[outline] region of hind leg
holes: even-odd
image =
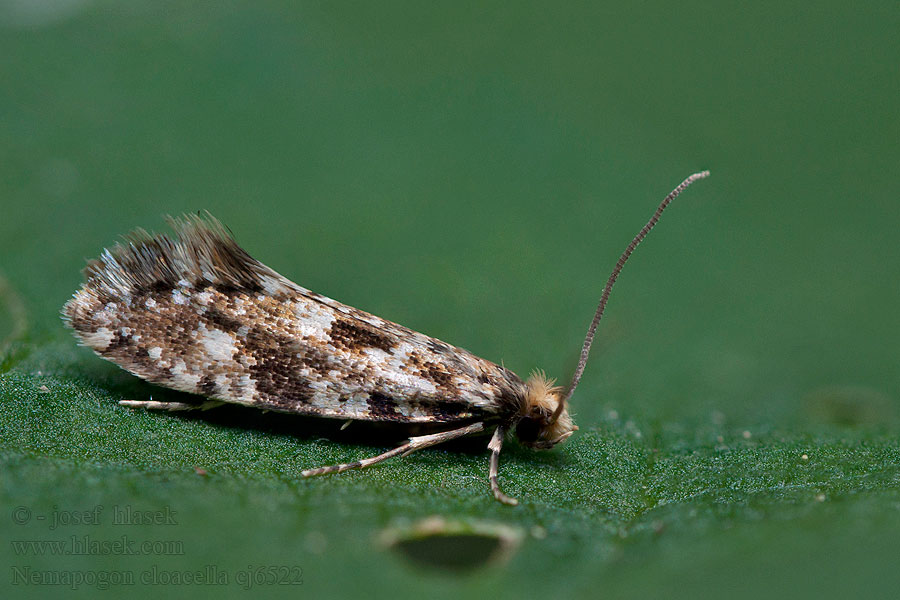
[[[212,400],[208,400],[200,404],[195,404],[179,402],[169,402],[153,401],[152,399],[147,401],[135,400],[120,400],[118,404],[132,408],[141,408],[149,410],[181,411],[200,410],[206,410],[220,406],[225,403],[220,401]]]

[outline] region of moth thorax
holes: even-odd
[[[554,387],[554,380],[548,379],[543,373],[535,372],[527,379],[524,399],[521,412],[521,416],[516,426],[516,434],[521,443],[534,448],[543,449],[548,449],[565,440],[577,429],[568,413],[567,408],[563,408],[557,419],[551,422],[554,413],[561,399],[561,388]]]

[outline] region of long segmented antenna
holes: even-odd
[[[583,374],[595,333],[608,301],[611,290],[617,279],[624,265],[634,250],[656,224],[666,207],[685,189],[697,180],[705,178],[711,174],[706,170],[691,175],[666,196],[647,223],[634,238],[622,254],[607,281],[602,293],[599,304],[584,341],[579,362],[565,395],[558,404],[550,420],[551,425],[558,419],[567,403],[573,394]]]

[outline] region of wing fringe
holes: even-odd
[[[211,285],[276,295],[294,290],[294,284],[252,257],[238,245],[226,227],[208,212],[166,218],[175,233],[174,237],[164,234],[152,234],[140,228],[124,236],[123,241],[104,251],[99,258],[89,261],[84,270],[85,283],[82,289],[94,291],[97,295],[114,298],[133,295],[142,291],[189,287],[199,288]]]

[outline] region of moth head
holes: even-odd
[[[548,378],[541,372],[535,372],[527,380],[520,418],[516,426],[516,434],[521,443],[527,446],[540,449],[548,449],[565,440],[577,430],[565,406],[559,406],[562,400],[561,389],[554,386],[554,380]]]

